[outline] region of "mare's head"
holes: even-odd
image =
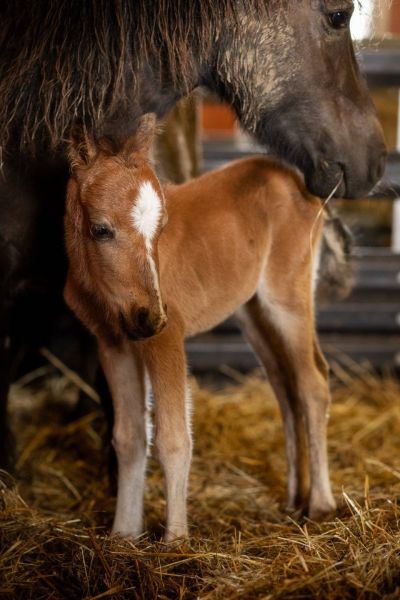
[[[149,115],[142,118],[134,135],[116,149],[110,141],[105,139],[95,142],[82,132],[72,135],[69,153],[71,168],[71,176],[68,184],[65,223],[66,243],[69,260],[69,270],[65,292],[66,301],[92,332],[101,337],[117,340],[125,336],[136,341],[157,334],[166,325],[166,314],[161,295],[158,268],[157,241],[166,218],[165,200],[162,189],[149,162],[149,153],[154,130],[154,118]]]
[[[354,5],[353,0],[269,0],[264,2],[248,1],[239,18],[228,20],[221,25],[220,38],[215,47],[215,69],[206,82],[235,107],[240,120],[246,129],[254,133],[258,140],[297,166],[305,175],[308,188],[317,196],[327,197],[338,181],[343,180],[336,193],[340,197],[352,197],[366,194],[382,175],[386,153],[382,132],[367,87],[360,74],[355,55],[349,27]],[[255,4],[264,4],[267,9],[256,12]]]
[[[134,1],[86,0],[84,12],[69,2],[35,2],[15,1],[3,3],[0,43],[0,116],[1,146],[21,139],[21,144],[40,148],[42,137],[57,145],[75,121],[79,120],[97,134],[126,132],[140,115],[154,110],[161,117],[181,97],[199,84],[208,86],[234,107],[243,126],[261,142],[304,171],[309,189],[317,196],[326,197],[342,177],[343,181],[337,192],[338,197],[361,196],[372,187],[383,171],[385,151],[382,135],[368,91],[359,71],[349,30],[349,22],[354,6],[352,0],[173,0]]]

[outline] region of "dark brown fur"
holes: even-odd
[[[199,85],[205,86],[232,105],[242,125],[264,145],[298,166],[306,176],[307,186],[316,195],[326,197],[342,177],[337,195],[350,197],[361,195],[370,189],[383,173],[385,153],[382,132],[366,87],[359,72],[348,27],[334,28],[329,21],[332,11],[343,11],[349,16],[353,6],[352,0],[297,0],[293,2],[278,0],[46,0],[29,3],[24,0],[14,0],[3,5],[0,35],[0,144],[9,151],[16,148],[43,149],[49,142],[56,147],[68,136],[73,125],[78,122],[97,138],[108,136],[119,142],[134,133],[138,119],[145,113],[154,112],[161,118],[182,97]]]
[[[0,36],[0,53],[8,59],[0,61],[0,122],[3,126],[3,142],[7,142],[7,134],[15,120],[21,119],[21,142],[30,145],[33,139],[45,131],[55,145],[64,137],[72,122],[79,121],[95,129],[102,129],[105,120],[122,104],[129,103],[127,91],[135,88],[137,73],[149,59],[158,61],[179,84],[190,87],[193,56],[188,50],[189,39],[195,55],[209,53],[212,35],[218,35],[224,23],[234,22],[243,6],[248,10],[264,10],[263,0],[220,0],[213,2],[178,0],[136,1],[116,0],[40,0],[34,3],[15,0],[3,8]],[[120,127],[126,130],[126,122]],[[39,107],[33,100],[39,101]]]

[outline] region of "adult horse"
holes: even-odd
[[[381,176],[385,160],[385,146],[373,106],[357,66],[349,29],[354,4],[350,0],[115,0],[14,0],[1,6],[2,25],[0,35],[0,128],[3,146],[18,144],[38,148],[44,139],[58,145],[75,121],[82,123],[98,136],[106,134],[116,139],[133,132],[138,117],[149,110],[163,116],[179,98],[200,84],[208,87],[233,106],[242,125],[262,143],[298,166],[304,172],[309,189],[318,196],[326,196],[341,178],[336,195],[350,197],[365,194]]]

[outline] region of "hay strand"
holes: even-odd
[[[299,522],[284,513],[286,481],[282,432],[278,410],[268,385],[256,374],[243,379],[240,384],[215,392],[193,385],[195,450],[190,483],[191,542],[184,547],[169,547],[160,542],[165,504],[161,474],[155,461],[150,463],[146,501],[146,534],[135,541],[108,536],[115,501],[109,490],[105,454],[98,434],[99,412],[66,425],[51,403],[50,383],[40,392],[32,392],[29,401],[19,402],[19,396],[28,394],[28,389],[14,388],[13,426],[19,433],[20,455],[24,457],[17,483],[2,472],[0,479],[0,596],[6,598],[102,598],[235,600],[240,599],[308,599],[399,598],[400,589],[400,384],[389,376],[382,379],[358,368],[334,384],[329,437],[329,449],[334,492],[340,504],[333,520],[318,524],[305,519]],[[69,396],[74,386],[66,384],[64,393]]]

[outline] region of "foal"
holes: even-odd
[[[184,344],[185,338],[210,329],[234,313],[266,372],[280,404],[285,431],[288,468],[288,509],[303,509],[314,520],[335,510],[329,479],[326,440],[327,415],[329,406],[328,369],[320,350],[315,329],[313,295],[319,263],[319,248],[324,218],[320,200],[308,194],[298,175],[272,158],[257,157],[238,161],[183,185],[166,187],[164,193],[147,162],[150,134],[148,123],[141,124],[138,134],[116,155],[104,144],[90,150],[83,159],[79,148],[71,144],[72,174],[68,189],[65,228],[70,267],[65,293],[68,304],[97,338],[101,362],[113,396],[115,415],[113,439],[118,461],[118,496],[113,532],[135,536],[142,532],[143,494],[147,446],[145,420],[146,373],[150,380],[155,402],[155,444],[164,471],[167,508],[166,540],[187,535],[186,494],[192,447],[190,427],[190,400]]]

